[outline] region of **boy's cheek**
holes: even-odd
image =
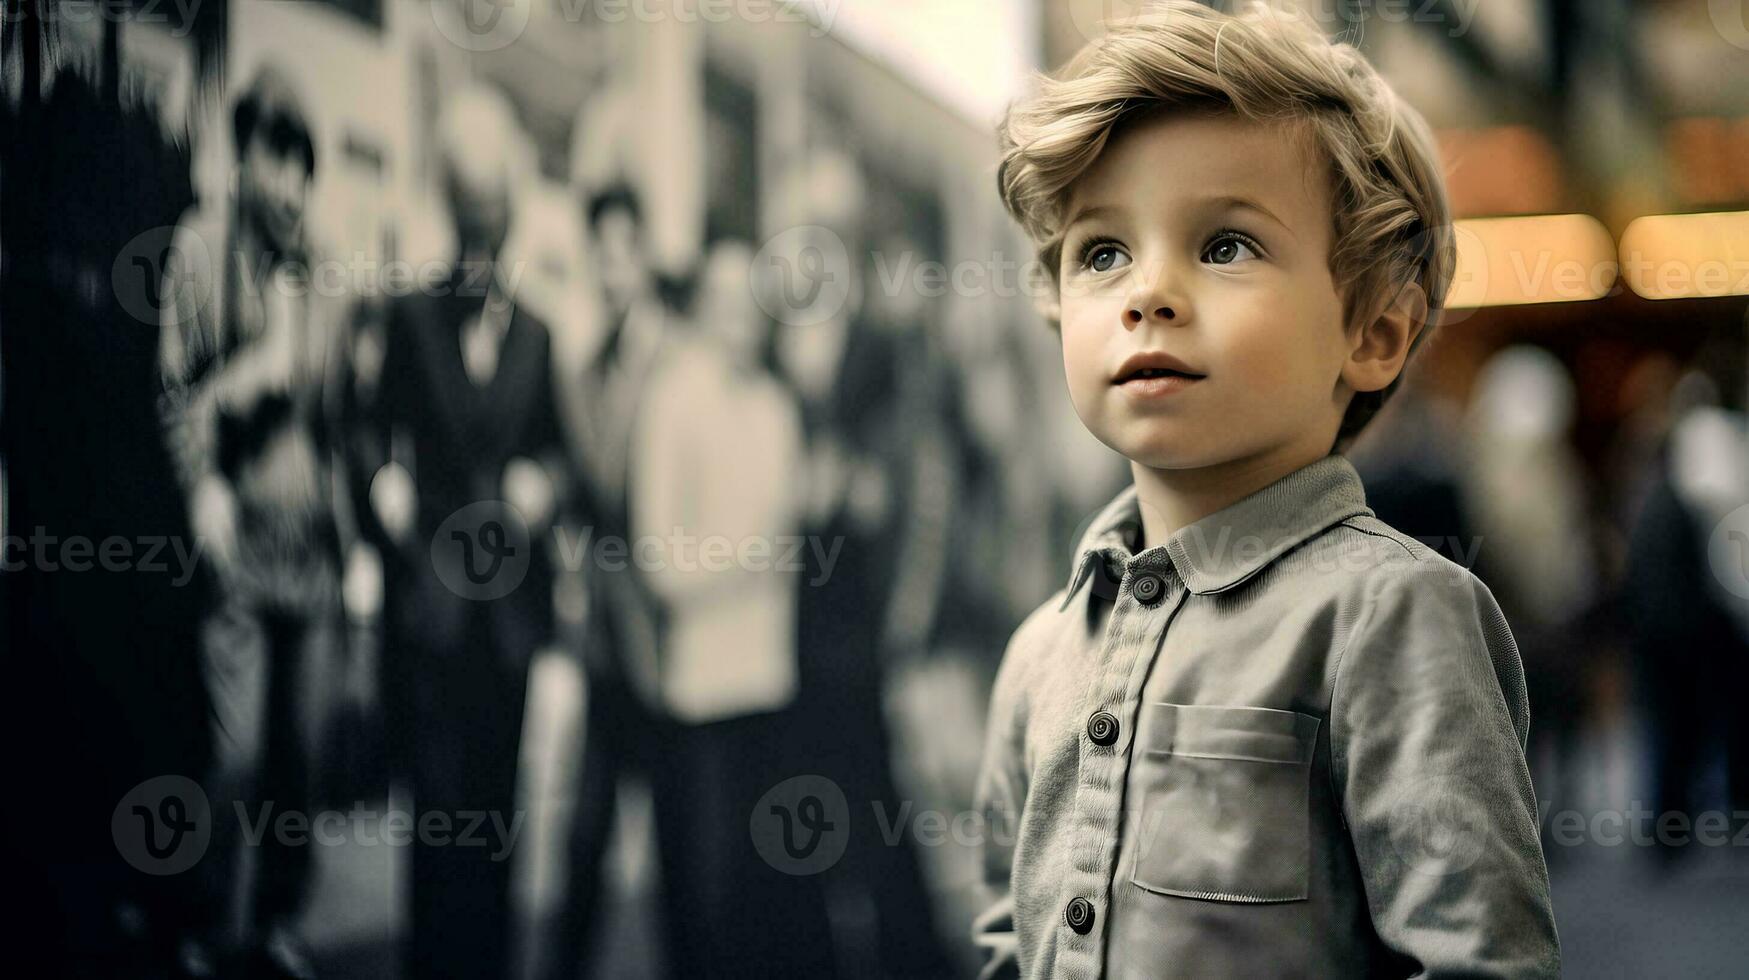
[[[1071,378],[1095,357],[1103,340],[1098,331],[1091,328],[1085,317],[1076,317],[1065,310],[1065,317],[1060,321],[1059,334],[1062,345],[1065,367]]]
[[[1065,360],[1078,356],[1103,356],[1108,350],[1114,335],[1121,327],[1121,302],[1096,302],[1066,299],[1062,308],[1058,331],[1065,348]]]
[[[1113,413],[1121,409],[1112,403],[1116,395],[1104,373],[1104,366],[1096,359],[1076,359],[1071,356],[1065,360],[1065,376],[1071,406],[1085,428],[1099,435],[1114,422]]]
[[[1098,400],[1102,393],[1098,389],[1085,365],[1070,361],[1066,365],[1065,374],[1072,406],[1084,422],[1091,424],[1094,420],[1099,409]]]
[[[1096,351],[1065,351],[1065,375],[1072,399],[1085,419],[1087,411],[1096,410],[1100,398],[1109,393],[1110,385],[1103,362]]]

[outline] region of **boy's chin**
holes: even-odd
[[[1185,439],[1182,434],[1159,434],[1143,439],[1134,438],[1107,440],[1107,444],[1131,462],[1151,469],[1168,470],[1197,469],[1222,462],[1221,454],[1204,445],[1192,444],[1201,440]]]

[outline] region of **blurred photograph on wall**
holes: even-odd
[[[1729,976],[1749,899],[1749,420],[1749,12],[1707,0],[1376,0],[2,0],[0,4],[0,640],[7,664],[9,957],[29,977],[922,978],[1323,975]]]

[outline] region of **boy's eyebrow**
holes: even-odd
[[[1260,203],[1253,199],[1237,195],[1220,195],[1206,199],[1209,203],[1225,208],[1239,208],[1254,211],[1274,222],[1286,231],[1297,240],[1297,236],[1290,225]]]
[[[1080,221],[1104,216],[1117,213],[1119,208],[1109,205],[1095,205],[1081,208],[1072,214],[1062,227],[1066,231]]]
[[[1223,194],[1199,198],[1195,203],[1202,206],[1223,209],[1239,208],[1256,212],[1280,226],[1297,240],[1297,236],[1290,225],[1256,200],[1241,195]],[[1065,232],[1081,221],[1119,213],[1122,209],[1111,205],[1094,205],[1079,209],[1062,226]]]

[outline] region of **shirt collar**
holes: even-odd
[[[1163,545],[1137,554],[1142,528],[1139,498],[1133,482],[1096,514],[1078,541],[1063,603],[1065,607],[1101,559],[1119,576],[1132,561],[1150,565],[1169,565],[1192,593],[1204,594],[1226,590],[1251,577],[1286,552],[1333,525],[1354,516],[1373,516],[1366,504],[1362,480],[1350,461],[1342,454],[1331,454],[1304,466],[1273,483],[1173,533]]]

